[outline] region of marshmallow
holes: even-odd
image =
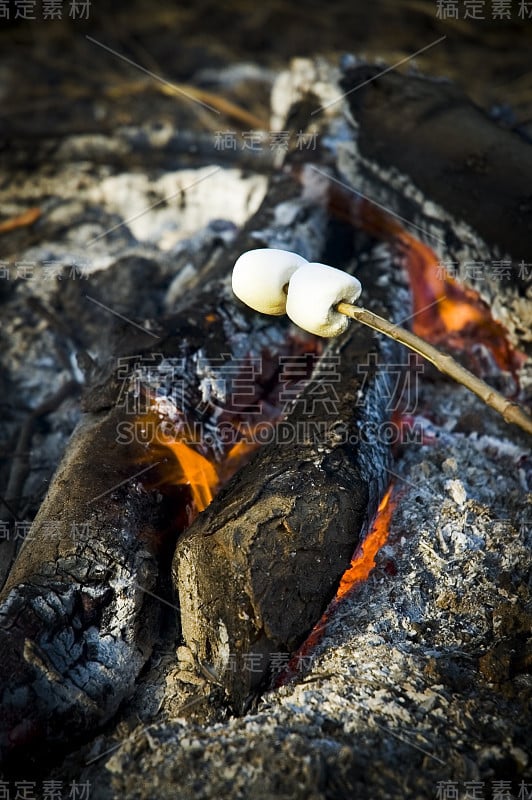
[[[345,272],[320,263],[307,263],[298,269],[291,277],[288,289],[286,311],[291,320],[306,331],[327,338],[336,336],[344,332],[349,325],[350,319],[336,310],[337,303],[344,302],[352,304],[359,298],[362,288],[360,282],[354,277]]]
[[[232,280],[232,288],[235,295],[242,301],[252,308],[262,313],[274,315],[283,315],[286,310],[286,292],[285,288],[294,272],[309,262],[301,256],[285,250],[264,248],[245,252],[238,258],[233,269]]]

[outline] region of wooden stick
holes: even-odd
[[[453,359],[450,355],[442,353],[419,337],[411,332],[395,325],[383,318],[366,309],[342,302],[336,307],[339,312],[380,332],[403,344],[429,361],[440,371],[466,387],[475,394],[487,405],[500,413],[506,422],[515,424],[532,435],[532,419],[523,411],[519,405],[510,401],[482,380],[466,369]]]

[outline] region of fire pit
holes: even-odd
[[[454,88],[417,77],[377,76],[374,68],[349,62],[340,76],[328,64],[297,60],[273,88],[273,114],[320,143],[310,154],[294,146],[269,178],[201,167],[189,184],[212,181],[233,186],[232,222],[216,220],[164,250],[138,232],[130,237],[120,213],[120,176],[86,194],[109,208],[108,218],[83,218],[69,235],[54,237],[53,262],[88,241],[96,254],[92,265],[77,264],[42,292],[26,282],[7,301],[7,321],[17,350],[19,315],[46,311],[43,338],[25,341],[25,360],[40,367],[38,384],[19,356],[15,374],[39,399],[15,446],[22,464],[29,446],[55,461],[75,425],[75,432],[13,564],[27,515],[17,502],[23,485],[37,486],[40,474],[29,463],[11,472],[5,526],[7,579],[2,594],[2,746],[8,787],[20,781],[68,781],[88,787],[91,797],[321,797],[490,796],[527,797],[532,790],[527,749],[530,615],[527,577],[531,513],[527,500],[528,439],[473,396],[399,345],[357,324],[329,343],[298,330],[285,319],[255,315],[230,293],[230,270],[241,252],[257,247],[279,247],[354,273],[363,283],[365,305],[453,354],[513,401],[526,407],[531,381],[521,240],[531,225],[525,214],[494,225],[490,203],[481,217],[448,165],[461,163],[463,136],[434,156],[430,146],[434,124],[442,141],[449,124],[434,111],[457,96]],[[518,201],[530,148],[476,115],[463,97],[459,114],[487,140],[515,149],[520,167],[492,179]],[[405,140],[418,120],[431,120],[416,131],[417,159],[403,158]],[[401,109],[390,108],[391,125],[375,136],[380,107],[392,98]],[[49,246],[34,244],[24,257],[41,263]],[[181,185],[185,205],[194,218],[194,186]],[[58,353],[49,365],[42,349],[53,344]],[[406,130],[392,125],[400,112]]]

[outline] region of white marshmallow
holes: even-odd
[[[252,308],[262,313],[274,315],[283,315],[286,310],[286,293],[285,288],[294,272],[303,266],[308,264],[307,260],[295,253],[279,249],[264,248],[247,251],[238,258],[233,269],[232,280],[232,288],[235,295],[242,301]]]
[[[290,279],[287,298],[286,312],[292,321],[305,330],[320,336],[329,338],[344,333],[351,319],[335,310],[339,302],[355,303],[361,293],[362,287],[358,280],[345,272],[320,263],[307,263],[295,272]]]

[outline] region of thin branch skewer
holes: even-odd
[[[352,305],[341,301],[336,308],[339,312],[380,332],[405,345],[429,361],[441,372],[447,375],[473,392],[487,405],[500,413],[506,422],[515,424],[532,435],[532,419],[523,411],[519,405],[509,400],[486,383],[463,367],[449,355],[442,353],[419,337],[406,329],[396,326],[385,319],[364,308]]]

